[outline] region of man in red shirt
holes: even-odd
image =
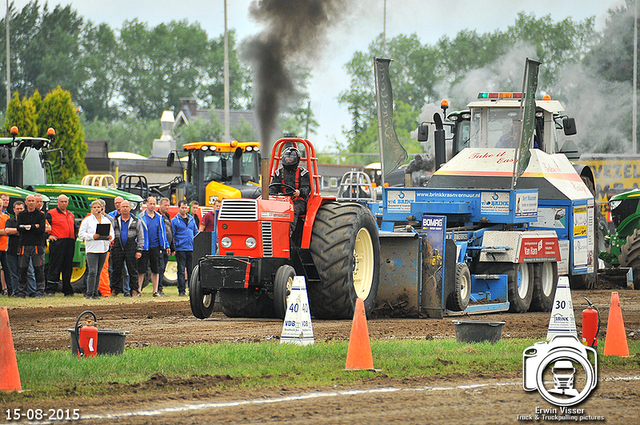
[[[221,199],[216,199],[214,202],[214,210],[209,212],[204,215],[202,220],[199,225],[199,231],[202,232],[204,231],[208,232],[212,232],[212,252],[214,255],[217,251],[218,240],[217,235],[217,220],[219,211],[221,204]]]
[[[65,296],[73,296],[73,288],[70,282],[73,269],[73,259],[75,247],[75,218],[73,213],[67,209],[69,201],[67,195],[61,194],[58,198],[57,203],[57,207],[48,211],[46,218],[51,226],[51,230],[49,236],[49,264],[46,289],[46,295],[53,295],[57,289],[60,278],[62,272],[62,290]]]

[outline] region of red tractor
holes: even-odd
[[[201,319],[209,317],[213,309],[213,301],[217,292],[224,314],[230,317],[284,317],[294,276],[305,276],[312,316],[322,319],[344,319],[353,317],[356,298],[363,298],[367,312],[373,308],[378,288],[380,264],[380,248],[376,220],[367,205],[355,202],[337,202],[335,197],[321,196],[320,191],[321,178],[318,173],[317,160],[314,147],[307,139],[285,138],[277,141],[272,148],[269,177],[280,167],[282,150],[290,145],[301,150],[300,165],[309,171],[311,191],[307,201],[306,215],[301,217],[291,241],[289,237],[289,228],[294,216],[293,200],[284,193],[265,199],[224,199],[219,213],[218,224],[219,254],[202,256],[195,267],[189,284],[191,308],[194,315]],[[263,176],[263,186],[267,177]]]

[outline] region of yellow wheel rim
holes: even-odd
[[[287,308],[288,307],[290,298],[291,296],[293,284],[293,277],[289,277],[286,284],[285,306],[285,312]]]
[[[80,268],[74,267],[72,272],[71,281],[72,283],[77,281],[83,277],[86,271],[86,263],[83,263],[83,267]],[[60,276],[60,280],[62,280],[62,273]]]
[[[172,281],[176,281],[177,279],[177,262],[175,261],[168,261],[166,266],[165,269],[164,276],[167,280]]]
[[[361,228],[357,234],[353,254],[354,258],[353,265],[353,282],[356,294],[359,298],[364,299],[368,297],[371,290],[374,268],[374,253],[372,239],[370,234],[366,228]]]

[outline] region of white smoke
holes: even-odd
[[[535,47],[527,43],[520,42],[516,44],[512,50],[501,56],[488,66],[468,72],[462,79],[455,83],[447,82],[436,87],[438,92],[448,99],[453,110],[466,109],[466,105],[477,98],[479,92],[509,91],[518,92],[522,90],[525,62],[527,58],[537,60]]]
[[[584,68],[578,65],[570,65],[563,68],[558,76],[557,90],[553,90],[564,105],[567,115],[575,117],[578,133],[575,141],[581,153],[593,152],[624,153],[633,152],[631,141],[629,140],[632,103],[631,84],[627,83],[607,81],[589,74]]]
[[[558,69],[555,85],[547,91],[553,98],[560,100],[568,116],[575,118],[578,134],[572,137],[581,153],[596,152],[621,153],[633,151],[629,138],[631,123],[631,84],[607,81],[588,72],[582,65],[570,64]],[[437,86],[437,90],[452,105],[449,111],[466,109],[469,102],[475,100],[480,92],[512,91],[521,92],[526,57],[536,60],[535,47],[529,44],[519,43],[516,47],[486,67],[470,71],[460,80],[454,83],[446,82]],[[418,122],[433,122],[433,112],[440,111],[438,106],[431,103],[424,106],[418,118]],[[433,141],[432,128],[428,140]],[[539,87],[546,83],[541,78]],[[538,90],[538,95],[547,94]],[[561,136],[560,147],[564,143]],[[412,132],[414,137],[418,132]]]

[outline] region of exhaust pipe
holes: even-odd
[[[261,158],[261,165],[262,185],[261,183],[262,191],[262,199],[267,200],[269,199],[269,183],[270,179],[269,170],[269,158]]]

